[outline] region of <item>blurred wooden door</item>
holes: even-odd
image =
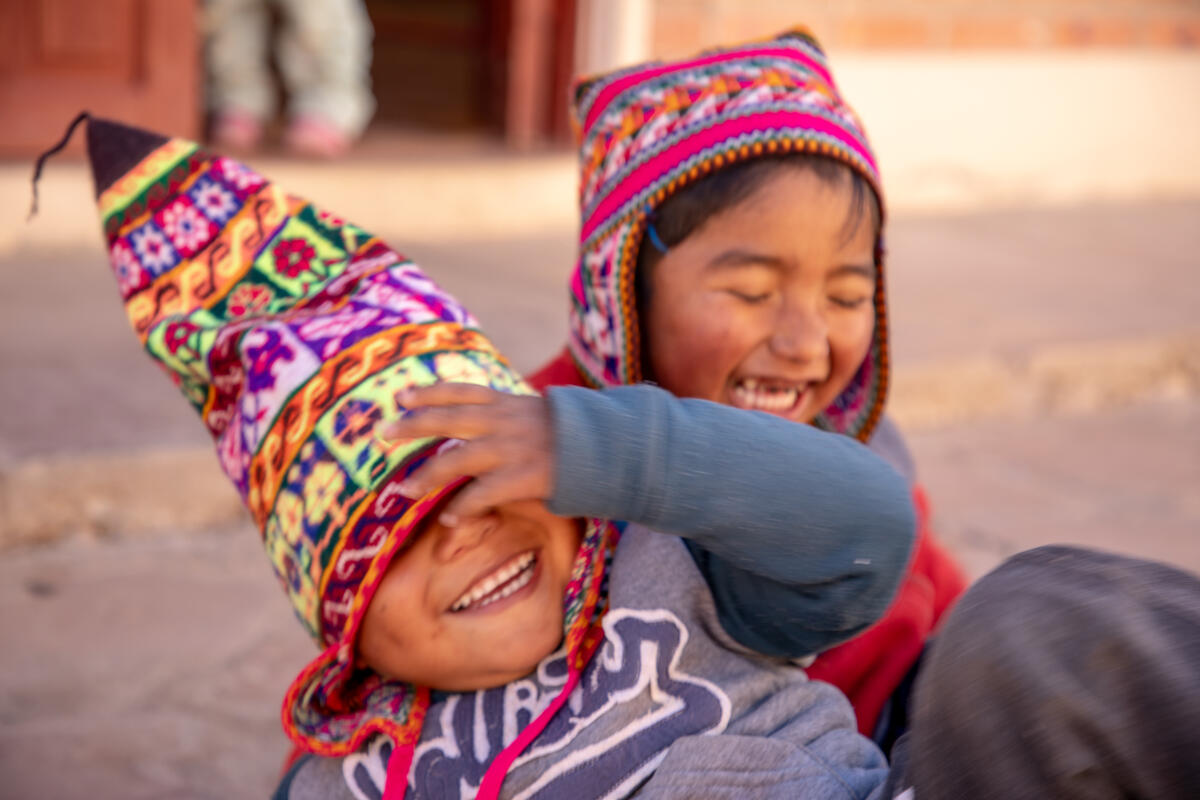
[[[366,5],[374,27],[373,84],[378,106],[375,121],[431,129],[489,129],[501,134],[513,147],[524,148],[548,142],[569,141],[570,131],[566,108],[567,92],[573,70],[576,0],[367,0]]]
[[[200,134],[202,94],[197,0],[0,0],[0,155],[29,156],[56,142],[70,119],[82,109],[161,132],[195,138]]]

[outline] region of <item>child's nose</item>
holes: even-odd
[[[477,547],[489,533],[493,532],[499,521],[494,513],[481,517],[461,520],[455,527],[440,526],[439,536],[434,546],[434,559],[440,562],[450,562]]]
[[[777,357],[792,361],[807,363],[820,360],[827,356],[829,348],[827,323],[820,312],[805,305],[795,305],[782,309],[774,331],[769,341],[770,349]]]

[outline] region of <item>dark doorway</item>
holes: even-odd
[[[377,103],[376,124],[438,130],[487,130],[520,147],[569,139],[566,98],[573,67],[575,24],[575,0],[366,0],[375,31],[372,77]]]

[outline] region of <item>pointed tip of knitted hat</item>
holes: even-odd
[[[97,197],[120,178],[144,159],[148,154],[168,141],[166,136],[96,117],[90,117],[87,126],[87,150]]]

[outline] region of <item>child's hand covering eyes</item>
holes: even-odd
[[[378,435],[385,440],[443,437],[463,440],[463,445],[437,454],[404,481],[400,488],[409,497],[418,497],[461,476],[475,478],[448,503],[438,520],[449,528],[463,519],[484,515],[489,509],[519,500],[548,500],[553,488],[554,459],[550,410],[544,397],[511,395],[472,384],[442,383],[405,392],[399,401],[411,411],[402,418],[383,427]]]

